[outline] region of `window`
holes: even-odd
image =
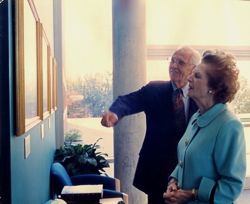
[[[70,130],[75,129],[80,131],[82,142],[85,144],[94,144],[99,138],[103,138],[96,144],[100,145],[100,151],[108,153],[108,159],[113,160],[113,132],[112,128],[103,128],[100,123],[102,112],[107,110],[112,101],[112,40],[112,0],[107,0],[103,1],[97,0],[73,0],[75,1],[62,0],[63,20],[63,25],[64,45],[65,49],[64,56],[65,61],[64,63],[67,88],[67,118],[65,128],[66,133]],[[111,177],[113,173],[112,166],[106,170]]]

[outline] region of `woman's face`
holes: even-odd
[[[191,74],[188,78],[189,84],[189,88],[188,95],[195,100],[198,101],[205,100],[209,98],[207,97],[211,97],[211,90],[209,90],[208,84],[208,80],[206,72],[208,68],[209,65],[202,63],[201,63],[196,67],[195,67]]]

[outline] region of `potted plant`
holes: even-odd
[[[98,141],[103,138],[99,138],[94,144],[80,144],[79,141],[80,133],[76,130],[72,130],[72,131],[66,134],[66,138],[63,146],[56,150],[55,155],[55,162],[58,162],[62,164],[65,168],[69,175],[72,176],[82,174],[105,174],[105,170],[104,169],[105,167],[109,167],[109,163],[105,157],[109,156],[106,153],[98,152],[99,145],[97,145]]]

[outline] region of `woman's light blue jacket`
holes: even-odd
[[[170,175],[178,180],[178,185],[183,189],[198,189],[198,201],[194,201],[195,204],[201,203],[208,204],[213,187],[215,186],[214,204],[233,204],[243,190],[246,171],[246,156],[244,132],[241,122],[227,109],[227,105],[219,103],[215,105],[202,115],[199,112],[195,113],[190,121],[186,131],[178,145],[178,164],[172,174]]]

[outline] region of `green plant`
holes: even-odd
[[[105,157],[109,156],[105,153],[97,152],[98,147],[97,142],[103,138],[99,138],[94,144],[75,144],[71,142],[65,142],[63,146],[56,150],[55,155],[55,162],[59,162],[63,165],[70,176],[82,174],[90,174],[88,173],[100,174],[105,173],[104,167],[109,167],[109,163]]]

